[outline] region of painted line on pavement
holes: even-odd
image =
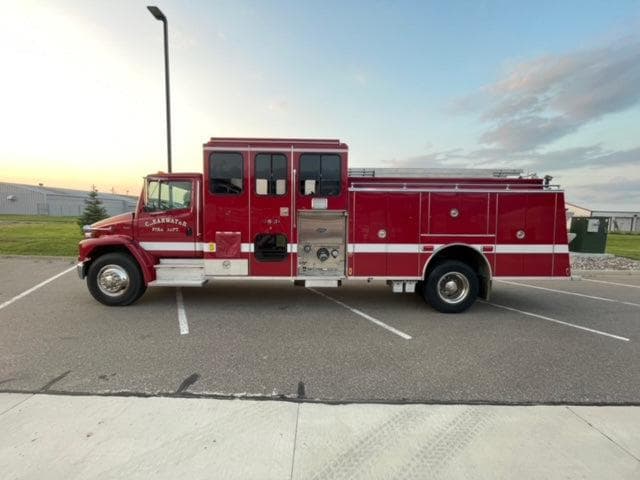
[[[411,336],[369,315],[355,308],[349,306],[344,303],[329,296],[313,288],[309,288],[307,289],[317,294],[330,300],[373,323],[407,340],[413,339]]]
[[[183,296],[181,288],[176,288],[176,296],[178,316],[179,328],[181,335],[185,335],[189,333],[188,320],[187,322],[186,309],[185,311]]]
[[[515,282],[503,280],[495,280],[498,282],[513,285],[526,287],[531,288],[558,293],[592,299],[607,302],[624,304],[629,306],[640,307],[640,304],[636,303],[617,300],[609,298],[602,297],[589,295],[575,292],[572,292],[531,285]]]
[[[481,303],[485,303],[491,306],[515,312],[525,315],[548,321],[570,327],[593,333],[624,341],[629,342],[629,338],[616,335],[606,332],[594,329],[571,323],[537,314],[490,302],[480,301]]]
[[[71,271],[76,269],[76,266],[73,266],[64,271],[59,273],[48,279],[23,292],[7,301],[6,301],[0,305],[0,310],[10,305],[20,299],[32,293],[42,287],[55,280],[65,274]]]
[[[640,285],[632,285],[614,282],[613,282],[598,280],[589,279],[582,277],[582,280],[585,281],[593,282],[612,285],[619,286],[621,286],[640,289]]]

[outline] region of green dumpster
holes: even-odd
[[[605,217],[573,217],[571,220],[570,233],[574,233],[576,236],[569,244],[569,250],[572,252],[587,253],[596,253],[600,254],[605,253],[607,238],[609,218]]]

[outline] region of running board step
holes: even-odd
[[[199,282],[204,280],[204,265],[202,260],[192,261],[189,259],[163,259],[160,263],[155,265],[156,275],[156,281],[164,284],[164,282],[183,282],[187,283],[194,282]]]
[[[341,280],[331,280],[315,279],[313,280],[303,280],[300,282],[304,282],[304,286],[309,288],[318,287],[337,287],[341,286]]]
[[[147,287],[200,287],[209,281],[206,278],[201,280],[156,280],[148,283]]]

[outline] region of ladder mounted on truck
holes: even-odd
[[[452,169],[448,168],[350,168],[348,172],[349,177],[397,178],[499,178],[522,177],[523,170],[519,169],[485,169],[463,168]]]

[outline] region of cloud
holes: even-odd
[[[487,124],[487,129],[478,140],[483,144],[516,152],[536,149],[559,139],[608,114],[622,111],[640,103],[640,38],[625,38],[597,48],[558,55],[547,55],[516,64],[508,70],[503,78],[473,94],[455,101],[450,110],[459,113],[474,113]]]
[[[448,109],[450,114],[476,115],[481,127],[477,145],[468,149],[440,149],[429,145],[430,153],[388,162],[393,167],[516,169],[555,176],[566,186],[568,200],[593,207],[637,209],[640,204],[640,146],[624,149],[608,148],[596,138],[571,148],[554,148],[550,146],[553,142],[578,131],[586,125],[610,114],[622,111],[640,104],[640,36],[613,41],[595,48],[562,54],[542,56],[512,65],[498,81],[451,103]]]
[[[514,151],[507,148],[481,148],[469,151],[454,149],[434,152],[401,160],[395,160],[388,163],[395,167],[466,168],[520,168],[541,173],[556,172],[579,168],[602,169],[613,167],[624,166],[640,165],[640,147],[624,150],[605,150],[600,143],[588,146],[554,150],[546,152],[532,151]]]
[[[620,209],[621,204],[625,210],[640,210],[640,178],[630,179],[616,177],[607,182],[583,184],[572,187],[567,194],[568,200],[579,204],[583,204],[594,208],[597,204],[600,209],[608,208],[602,206],[609,206],[610,209]]]
[[[481,135],[480,143],[491,145],[496,145],[511,151],[526,151],[551,142],[577,130],[580,124],[565,116],[545,117],[537,116],[530,116],[526,117],[513,117],[501,122],[495,127]]]

